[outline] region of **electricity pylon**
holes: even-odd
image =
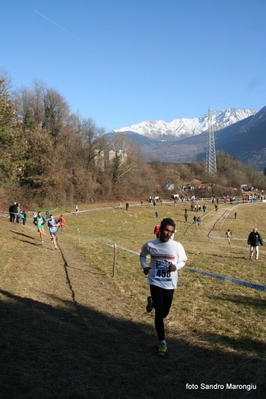
[[[212,110],[211,106],[209,106],[208,113],[208,123],[207,142],[206,163],[206,175],[211,178],[217,177],[215,176],[217,175],[216,158],[215,143],[213,127],[213,117]]]

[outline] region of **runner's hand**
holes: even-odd
[[[143,271],[145,275],[149,275],[148,274],[151,268],[149,267],[145,267]]]
[[[169,269],[171,272],[176,271],[176,266],[172,263],[169,264]]]

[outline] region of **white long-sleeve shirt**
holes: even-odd
[[[187,258],[184,248],[181,243],[169,239],[168,242],[161,242],[160,239],[156,239],[149,241],[143,245],[140,255],[140,262],[143,269],[148,266],[152,269],[150,269],[147,279],[147,284],[158,286],[165,289],[174,289],[177,287],[178,277],[178,270],[184,267],[186,262]],[[169,271],[169,264],[172,263],[176,266],[176,271],[172,272]],[[147,264],[146,259],[149,254],[151,258],[149,265]]]

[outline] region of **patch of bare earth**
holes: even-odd
[[[10,223],[7,219],[1,219],[0,229],[1,237],[1,288],[0,292],[1,302],[1,382],[0,399],[100,399],[203,398],[265,398],[265,385],[266,365],[262,360],[199,345],[199,339],[193,339],[192,331],[186,331],[169,317],[166,323],[169,351],[166,358],[158,358],[155,346],[157,342],[153,324],[153,315],[145,313],[145,305],[134,301],[134,295],[124,292],[98,268],[92,265],[73,246],[69,236],[59,233],[59,248],[55,251],[46,231],[45,242],[41,245],[36,230],[30,223],[25,226]],[[248,384],[259,384],[260,389],[226,389],[226,384]],[[202,388],[200,384],[217,384],[225,387],[217,389]]]

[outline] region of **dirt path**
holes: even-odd
[[[5,234],[12,254],[18,253],[19,255],[12,257],[8,257],[8,263],[4,267],[1,279],[7,289],[11,289],[14,294],[28,296],[35,300],[42,301],[52,306],[66,302],[73,310],[80,306],[89,306],[96,311],[121,317],[123,313],[128,314],[125,310],[125,306],[121,306],[124,300],[123,296],[117,290],[117,286],[113,285],[107,277],[98,270],[91,267],[82,255],[71,244],[70,238],[58,232],[58,248],[56,251],[51,242],[47,231],[45,231],[44,243],[41,244],[35,227],[30,225],[26,226],[18,225],[13,223],[9,232],[10,224],[5,222],[4,228]],[[9,279],[11,273],[15,270],[15,281]],[[10,241],[14,243],[17,250],[11,249],[12,245]],[[106,305],[110,301],[112,301],[112,308]],[[17,267],[15,263],[18,263],[21,267]],[[130,307],[132,312],[135,306]]]

